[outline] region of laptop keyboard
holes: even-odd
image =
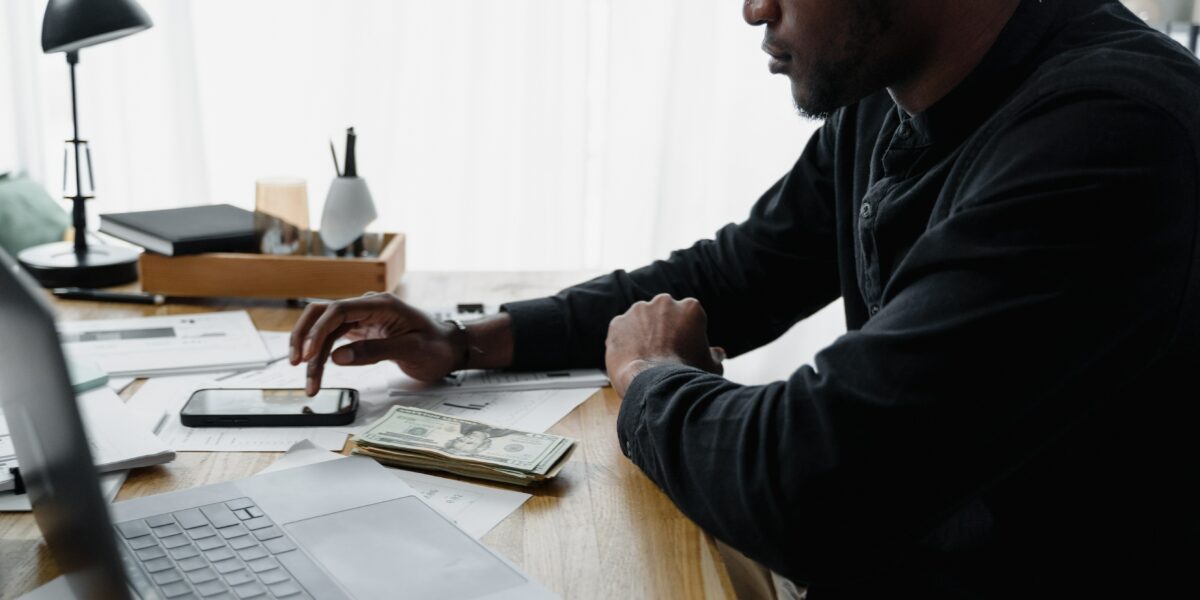
[[[162,599],[176,600],[195,599],[211,600],[280,598],[290,600],[309,600],[309,596],[274,556],[296,550],[295,544],[247,497],[116,524],[116,528],[124,542],[123,562],[130,584],[145,600]]]

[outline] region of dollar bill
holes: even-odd
[[[408,457],[397,457],[390,453],[383,453],[370,447],[359,447],[354,450],[355,454],[363,455],[390,466],[445,472],[467,477],[524,486],[534,485],[555,477],[569,458],[570,450],[549,473],[542,475],[507,470],[498,467],[490,468],[471,468],[468,464],[445,461],[425,461],[413,460]]]
[[[393,406],[386,414],[353,439],[363,454],[424,465],[451,463],[460,464],[460,470],[499,468],[505,471],[543,476],[551,471],[575,444],[571,439],[550,434],[525,432],[495,427],[482,423],[411,407]]]

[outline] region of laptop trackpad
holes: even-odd
[[[286,524],[286,531],[355,598],[437,598],[449,600],[468,599],[514,587],[525,582],[523,577],[467,535],[456,528],[414,496],[397,499]]]

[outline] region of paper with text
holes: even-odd
[[[106,320],[66,321],[58,323],[58,330],[67,354],[78,359],[95,363],[112,377],[145,377],[158,375],[223,371],[265,367],[270,360],[267,347],[246,311],[233,311]]]

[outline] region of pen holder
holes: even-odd
[[[377,213],[365,179],[355,176],[343,176],[332,180],[323,210],[320,232],[320,236],[325,246],[332,249],[345,249],[365,232],[367,226],[376,219]]]

